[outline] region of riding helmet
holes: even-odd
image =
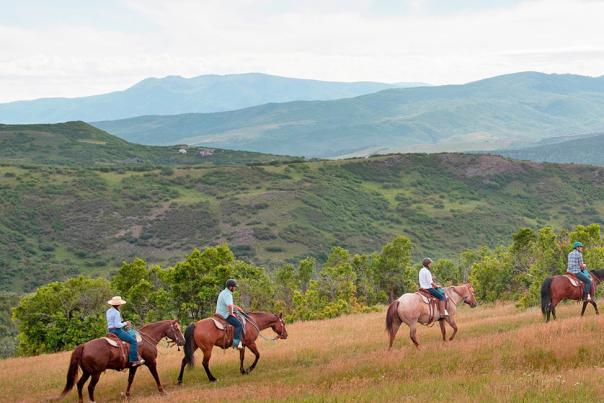
[[[228,279],[226,282],[226,286],[227,288],[232,287],[238,287],[236,280],[232,279]]]

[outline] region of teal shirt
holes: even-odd
[[[225,319],[229,316],[228,305],[233,305],[233,298],[232,293],[227,287],[221,291],[218,297],[216,308],[216,313]]]

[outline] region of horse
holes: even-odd
[[[579,300],[583,300],[583,291],[584,283],[580,282],[580,287],[573,286],[569,280],[563,275],[555,275],[544,280],[541,287],[541,311],[547,323],[550,319],[550,313],[556,320],[556,314],[555,309],[558,303],[564,299]],[[581,316],[583,316],[588,303],[591,303],[595,309],[597,316],[599,312],[595,299],[595,295],[597,286],[604,278],[604,269],[594,270],[590,272],[592,279],[592,286],[590,291],[591,301],[584,301],[582,305]]]
[[[78,368],[81,368],[83,373],[77,384],[79,403],[83,402],[82,390],[85,383],[91,378],[88,388],[90,401],[94,403],[94,390],[102,372],[108,369],[121,370],[125,369],[120,349],[109,345],[107,341],[102,338],[98,338],[79,345],[72,353],[68,371],[66,384],[60,398],[64,397],[74,386],[78,373]],[[165,393],[160,381],[156,365],[156,360],[158,352],[156,346],[161,339],[167,338],[179,346],[184,345],[184,338],[177,320],[164,320],[149,324],[138,330],[143,340],[138,345],[138,351],[155,380],[160,393]],[[130,397],[130,389],[138,367],[130,367],[126,393],[126,397]]]
[[[214,345],[225,349],[231,347],[231,341],[225,336],[225,330],[221,330],[217,328],[212,318],[207,318],[190,324],[185,331],[185,341],[184,354],[178,379],[178,385],[182,384],[183,380],[183,374],[185,366],[194,367],[194,353],[197,348],[201,349],[204,355],[203,364],[205,371],[210,382],[214,382],[218,379],[214,377],[209,368],[209,363]],[[285,326],[281,313],[277,315],[273,313],[259,312],[244,313],[247,320],[245,331],[243,338],[244,349],[240,350],[240,371],[242,375],[251,373],[258,363],[260,356],[258,349],[255,342],[261,331],[270,327],[277,335],[273,340],[280,339],[287,339],[288,335]],[[248,369],[244,369],[245,346],[253,352],[256,358]]]
[[[449,342],[453,340],[458,330],[455,320],[457,305],[462,301],[473,308],[477,306],[473,286],[469,283],[453,286],[444,288],[447,299],[448,317],[441,318],[438,309],[434,308],[432,315],[430,305],[423,302],[422,297],[416,293],[405,293],[398,299],[392,302],[388,307],[386,317],[386,329],[389,334],[389,350],[391,350],[397,333],[399,328],[402,323],[406,323],[410,329],[410,337],[415,346],[419,349],[419,344],[416,337],[417,323],[428,325],[438,319],[442,335],[443,341],[446,341],[446,337],[445,320],[453,329],[453,333],[449,339]]]

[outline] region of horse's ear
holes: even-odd
[[[279,318],[282,318],[283,314],[282,316],[282,312],[279,313]]]

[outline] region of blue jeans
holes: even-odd
[[[575,273],[577,277],[578,278],[585,284],[584,289],[584,296],[588,295],[591,289],[592,280],[587,269],[585,269],[585,270],[581,272]]]
[[[109,332],[118,336],[118,338],[129,343],[130,344],[129,357],[129,362],[133,362],[137,361],[138,357],[137,350],[137,343],[136,338],[131,335],[127,332],[120,328],[114,329],[109,329]]]
[[[229,315],[226,319],[227,322],[235,327],[233,345],[236,346],[241,339],[242,328],[243,328],[241,323],[239,319],[232,315]]]
[[[429,293],[437,298],[442,301],[446,300],[445,299],[445,294],[442,288],[429,288],[428,291]]]

